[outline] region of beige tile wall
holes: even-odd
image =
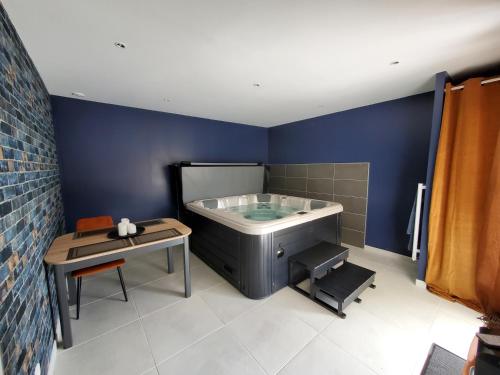
[[[342,228],[342,239],[345,243],[364,248],[366,233],[366,222],[369,174],[369,163],[328,163],[324,164],[275,164],[267,166],[267,176],[266,180],[267,192],[339,202],[344,206]]]

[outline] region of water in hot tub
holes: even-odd
[[[274,203],[257,203],[246,205],[236,206],[227,208],[227,211],[234,212],[238,212],[247,219],[258,221],[266,221],[280,219],[284,217],[288,216],[300,210],[299,209]]]

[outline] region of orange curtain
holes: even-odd
[[[481,311],[500,311],[500,82],[481,85],[481,78],[475,78],[465,81],[463,89],[451,91],[451,84],[447,84],[440,137],[436,161],[429,222],[428,259],[426,282],[431,291]]]

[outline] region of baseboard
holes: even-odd
[[[395,258],[402,258],[406,260],[409,258],[411,259],[411,254],[407,254],[409,255],[399,253],[385,249],[380,248],[368,245],[365,245],[364,248],[366,250],[381,251],[384,256]]]
[[[56,330],[55,335],[56,333],[56,341],[61,342],[62,340],[62,333],[60,321],[61,320],[57,319],[56,324]]]
[[[416,280],[415,285],[420,288],[426,289],[426,285],[425,281],[417,279]]]
[[[55,368],[57,353],[57,344],[56,340],[54,340],[51,352],[48,369],[47,375],[54,375],[55,373]]]

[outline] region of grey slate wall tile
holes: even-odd
[[[55,295],[54,283],[47,284],[43,263],[43,257],[54,238],[59,234],[64,224],[58,164],[49,95],[44,85],[4,9],[0,2],[0,39],[2,47],[0,51],[0,244],[0,350],[2,357],[3,369],[6,374],[34,374],[36,362],[41,364],[42,374],[47,374],[50,355],[54,339],[51,312],[57,317],[55,299],[49,299],[49,295]]]
[[[344,211],[342,217],[342,226],[346,228],[352,229],[363,232],[365,231],[365,215],[360,215],[347,212]]]
[[[283,191],[286,187],[286,178],[284,177],[270,177],[269,181],[269,185],[270,189],[283,189]]]
[[[367,181],[345,180],[334,180],[334,194],[337,195],[349,196],[360,197],[364,198],[367,197]]]
[[[342,230],[342,242],[355,246],[360,247],[364,247],[365,241],[365,235],[363,232],[357,231],[343,227]]]
[[[369,163],[319,163],[317,164],[301,164],[273,165],[269,167],[272,184],[270,183],[269,192],[287,195],[305,197],[321,200],[334,201],[342,204],[344,208],[343,213],[343,226],[342,231],[345,235],[342,242],[356,246],[364,247],[368,195]],[[280,175],[286,174],[286,180]]]
[[[289,177],[307,177],[307,165],[303,164],[288,164],[286,167],[286,176]]]
[[[332,163],[330,164],[309,164],[308,167],[308,178],[328,178],[332,179],[334,176],[334,164]]]
[[[309,192],[307,194],[307,198],[315,199],[319,200],[332,201],[334,200],[332,194],[325,194]]]
[[[307,198],[307,192],[303,191],[301,191],[287,190],[285,195],[293,196],[298,197]]]
[[[305,178],[288,178],[287,176],[286,181],[286,189],[288,190],[301,191],[305,192],[307,187],[307,179]]]
[[[287,195],[288,192],[286,190],[270,188],[268,192],[274,194],[283,195]]]
[[[348,212],[358,214],[366,215],[367,199],[365,198],[351,197],[336,195],[333,197],[334,201],[343,204],[344,212]]]
[[[357,180],[368,180],[368,173],[369,163],[337,163],[335,166],[335,179],[338,180],[344,179]]]
[[[286,165],[281,165],[275,164],[277,165],[270,165],[269,172],[270,170],[270,176],[275,177],[282,177],[286,176]]]
[[[310,192],[326,194],[333,194],[333,180],[331,179],[308,179],[307,182],[307,191]]]

